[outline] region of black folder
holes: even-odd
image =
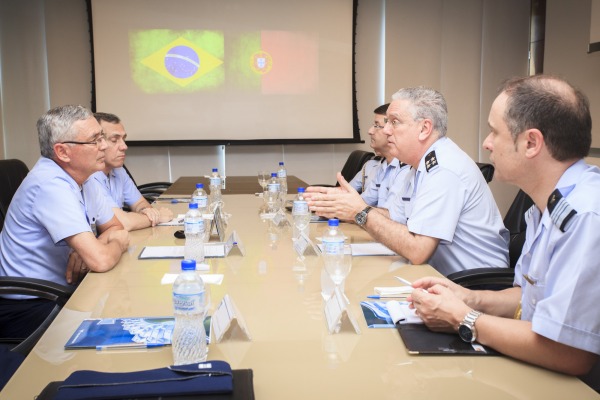
[[[432,331],[423,324],[403,324],[397,323],[396,327],[402,339],[409,354],[432,355],[500,355],[498,352],[488,347],[475,343],[473,344],[464,342],[456,333],[450,333],[436,332]]]

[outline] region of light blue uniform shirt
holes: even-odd
[[[67,263],[71,249],[63,239],[84,232],[92,232],[88,218],[80,187],[68,174],[53,161],[42,156],[23,181],[11,201],[3,229],[0,235],[0,275],[39,278],[67,285],[65,276]]]
[[[502,219],[492,194],[480,170],[472,159],[449,138],[443,137],[435,142],[426,152],[419,165],[417,170],[411,169],[405,181],[405,187],[401,192],[395,217],[405,218],[409,232],[441,239],[429,262],[435,268],[444,275],[467,269],[486,267],[508,267],[508,244],[509,234],[503,223]]]
[[[381,164],[381,160],[377,159],[371,159],[364,163],[362,168],[349,183],[352,187],[360,193],[364,192],[370,184],[372,180],[375,176]]]
[[[121,208],[125,205],[130,207],[142,198],[142,196],[135,184],[123,167],[113,169],[108,176],[102,171],[97,172],[90,177],[89,180],[96,180],[105,190],[110,196],[114,203],[113,207]]]
[[[401,164],[395,157],[388,165],[387,159],[383,159],[373,179],[371,180],[369,185],[361,195],[363,199],[368,205],[387,208],[388,205],[396,187],[402,187],[402,182],[409,169],[409,166],[405,164]]]
[[[92,226],[93,231],[97,236],[97,231],[96,226],[104,224],[110,221],[114,215],[113,208],[117,207],[112,199],[108,190],[102,183],[97,180],[92,178],[95,174],[94,173],[83,185],[82,193],[86,207],[88,217]]]
[[[526,239],[521,256],[515,268],[515,284],[522,287],[522,319],[531,321],[533,331],[554,341],[600,355],[600,313],[597,308],[600,303],[600,226],[600,169],[586,164],[581,159],[564,172],[556,187],[563,197],[549,213],[550,205],[543,213],[534,205],[526,214],[527,227]]]

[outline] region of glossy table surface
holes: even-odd
[[[257,175],[253,176],[228,176],[225,181],[226,185],[222,192],[223,195],[232,194],[252,194],[263,191],[258,182]],[[184,176],[177,179],[162,195],[162,197],[177,197],[183,195],[189,196],[194,192],[197,183],[203,183],[206,191],[209,192],[209,178],[202,176]],[[288,193],[297,193],[297,187],[307,187],[308,184],[295,176],[287,176]]]
[[[492,399],[575,399],[598,398],[595,393],[577,379],[518,362],[506,357],[464,356],[412,356],[407,353],[397,331],[393,329],[371,329],[367,327],[359,305],[378,286],[398,286],[393,275],[400,275],[410,280],[435,272],[431,267],[407,265],[401,257],[354,257],[351,273],[345,284],[345,292],[350,301],[350,310],[357,319],[362,334],[356,334],[347,320],[338,334],[328,334],[323,310],[324,302],[321,292],[321,265],[318,256],[307,254],[304,260],[299,259],[292,246],[291,227],[274,226],[272,221],[260,219],[259,210],[263,200],[253,195],[225,195],[225,211],[232,214],[227,229],[237,231],[246,250],[245,257],[234,251],[225,258],[208,260],[212,273],[225,274],[222,285],[210,285],[213,308],[227,293],[238,307],[253,339],[247,340],[238,328],[229,331],[221,342],[209,345],[209,359],[227,360],[234,368],[251,368],[254,372],[254,388],[257,399]],[[172,315],[171,286],[160,283],[164,273],[178,273],[180,260],[138,260],[139,252],[147,245],[183,245],[183,240],[174,238],[173,232],[181,227],[163,226],[132,232],[130,247],[116,267],[107,273],[90,273],[0,395],[0,399],[32,399],[51,381],[63,380],[73,371],[87,369],[102,371],[130,371],[164,367],[173,363],[171,348],[108,351],[84,350],[64,350],[63,346],[84,318],[157,316]],[[357,243],[370,241],[369,235],[352,224],[340,224],[349,241]],[[311,224],[311,237],[316,240],[326,225]],[[185,204],[174,204],[174,211],[181,214],[185,209]]]

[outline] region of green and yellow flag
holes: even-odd
[[[155,29],[130,33],[131,64],[133,80],[144,91],[148,93],[191,92],[214,88],[224,83],[225,73],[223,68],[224,48],[224,35],[218,31],[202,31],[194,30],[178,31],[162,29]]]

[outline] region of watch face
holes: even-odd
[[[359,225],[361,226],[365,224],[366,220],[366,214],[364,211],[359,213],[355,216],[355,222]]]
[[[463,341],[471,343],[472,341],[473,343],[473,333],[471,329],[466,325],[461,324],[458,329],[458,333],[460,337]]]

